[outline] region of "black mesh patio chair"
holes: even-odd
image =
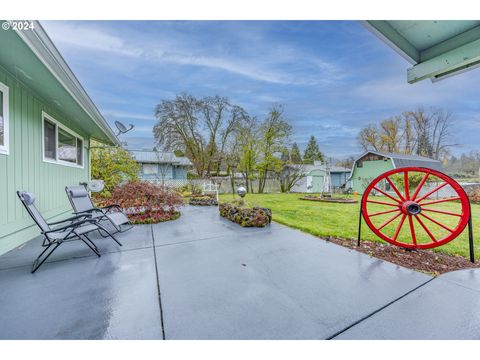
[[[50,256],[59,246],[65,242],[76,240],[82,240],[99,258],[101,255],[97,247],[93,241],[88,236],[89,233],[100,229],[108,233],[108,231],[99,224],[97,220],[92,218],[89,214],[78,215],[55,222],[47,223],[34,204],[35,200],[35,194],[24,191],[17,191],[17,195],[31,217],[41,230],[41,233],[44,237],[42,244],[45,248],[35,260],[33,264],[31,272],[34,273]],[[111,234],[110,236],[120,245],[121,245]],[[55,226],[53,229],[51,226]]]
[[[95,219],[101,221],[105,220],[111,223],[117,232],[121,233],[130,229],[134,226],[118,204],[111,205],[104,207],[95,207],[86,188],[83,186],[67,186],[65,190],[76,215],[89,214]],[[100,232],[103,237],[104,235]]]

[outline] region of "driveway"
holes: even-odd
[[[96,242],[103,255],[97,259],[83,243],[75,242],[62,245],[54,256],[34,274],[30,274],[31,263],[39,252],[41,239],[37,238],[0,257],[0,338],[7,339],[319,339],[342,338],[480,338],[480,316],[472,311],[480,306],[480,273],[472,270],[448,274],[436,279],[350,250],[276,223],[261,229],[243,228],[220,217],[216,207],[192,207],[186,206],[178,220],[154,225],[141,225],[118,237],[125,245],[120,248],[113,241],[99,238]]]

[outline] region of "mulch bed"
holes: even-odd
[[[450,255],[429,250],[417,250],[411,251],[386,243],[375,242],[362,240],[359,248],[357,245],[357,240],[352,240],[340,239],[331,237],[325,240],[369,255],[407,268],[433,275],[439,275],[447,272],[469,268],[480,268],[480,260],[473,264],[467,259],[461,256]]]

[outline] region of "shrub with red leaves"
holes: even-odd
[[[469,198],[472,203],[480,203],[480,187],[478,186],[469,186],[465,188],[467,194]]]
[[[111,198],[97,198],[95,199],[98,206],[105,206],[115,204],[119,204],[124,210],[132,222],[138,224],[148,224],[171,220],[178,218],[180,214],[178,210],[179,206],[183,205],[183,199],[177,192],[169,188],[157,185],[147,182],[136,181],[127,183],[114,187]]]

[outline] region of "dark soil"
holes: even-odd
[[[478,261],[474,264],[462,256],[445,254],[428,250],[415,250],[411,251],[386,243],[367,241],[362,240],[358,248],[356,240],[350,240],[334,238],[329,238],[326,240],[334,243],[369,255],[407,268],[418,271],[434,275],[437,275],[448,272],[468,268],[480,268],[480,262]]]

